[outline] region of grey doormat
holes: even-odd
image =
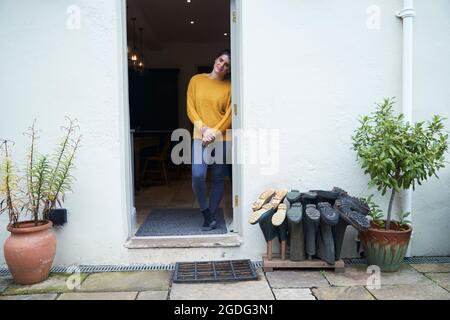
[[[136,233],[136,236],[167,236],[190,235],[219,234],[226,234],[227,230],[225,222],[222,208],[218,209],[216,214],[217,228],[210,231],[202,231],[201,227],[203,223],[203,217],[199,208],[154,208],[140,227]]]

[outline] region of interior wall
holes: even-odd
[[[179,102],[179,127],[188,129],[190,130],[192,126],[186,114],[186,95],[188,84],[190,79],[197,71],[197,66],[213,65],[216,55],[224,49],[229,49],[230,45],[228,40],[224,35],[225,40],[212,43],[176,43],[164,44],[163,50],[148,50],[146,54],[146,65],[150,68],[180,68],[178,80]]]

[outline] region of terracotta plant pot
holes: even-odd
[[[399,229],[398,223],[392,221],[390,230],[380,229],[373,226],[366,232],[360,232],[360,238],[364,251],[365,256],[369,265],[375,265],[379,266],[381,271],[388,272],[394,272],[399,269],[403,262],[412,232],[412,227],[409,226],[407,230],[401,231]]]
[[[56,237],[51,230],[52,225],[51,221],[40,222],[36,227],[33,221],[19,222],[17,227],[13,227],[9,224],[7,228],[11,233],[5,242],[4,247],[4,254],[6,262],[15,282],[19,284],[32,284],[40,282],[44,280],[48,277],[56,251]]]

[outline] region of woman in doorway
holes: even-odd
[[[226,168],[226,151],[231,139],[230,131],[231,127],[231,82],[228,78],[231,70],[231,55],[229,50],[224,50],[216,57],[212,72],[194,75],[189,82],[187,94],[187,114],[194,127],[192,149],[192,186],[200,207],[204,220],[202,231],[208,231],[216,228],[216,213],[224,193],[224,175]],[[207,191],[206,178],[208,165],[211,165],[212,185],[208,205],[206,195]]]

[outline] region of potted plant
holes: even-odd
[[[65,194],[70,191],[74,179],[71,174],[74,164],[74,158],[80,142],[80,136],[75,137],[77,134],[78,127],[75,121],[68,119],[70,125],[62,128],[65,132],[61,142],[51,161],[50,169],[44,194],[44,207],[43,211],[44,219],[49,220],[55,225],[63,225],[67,220],[67,211],[65,208],[61,208],[64,201]]]
[[[410,213],[400,213],[397,221],[392,219],[392,209],[395,196],[402,189],[407,189],[411,187],[415,190],[416,183],[420,185],[432,175],[437,176],[436,172],[444,166],[444,155],[448,148],[448,134],[444,131],[443,119],[436,115],[429,122],[419,122],[412,124],[405,122],[403,114],[395,115],[393,111],[394,99],[384,99],[383,103],[377,105],[377,110],[369,116],[363,116],[360,120],[360,126],[352,137],[352,147],[357,153],[357,157],[365,174],[370,176],[369,187],[376,186],[381,195],[391,192],[386,220],[378,206],[374,206],[372,199],[368,199],[372,206],[371,214],[372,218],[371,227],[367,232],[360,232],[360,238],[368,264],[373,265],[378,265],[382,271],[397,271],[402,263],[411,237],[412,227],[407,219]]]
[[[52,155],[37,154],[36,141],[37,137],[34,123],[28,134],[31,142],[27,157],[27,167],[22,171],[24,176],[20,176],[19,171],[11,157],[11,142],[4,140],[1,144],[3,158],[0,164],[0,213],[8,212],[9,222],[7,229],[11,233],[4,245],[5,260],[15,281],[20,284],[32,284],[45,280],[48,276],[56,251],[56,238],[50,229],[53,225],[49,218],[51,211],[57,207],[57,203],[60,207],[64,197],[64,193],[70,190],[70,186],[73,179],[70,174],[73,164],[74,157],[81,138],[73,139],[77,127],[73,121],[69,119],[70,125],[64,128],[65,132],[62,142],[56,152]],[[20,221],[20,215],[31,214],[31,219]]]

